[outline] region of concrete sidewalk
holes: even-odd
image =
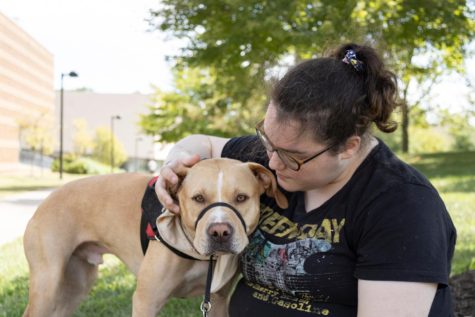
[[[0,200],[0,245],[1,245],[14,240],[22,236],[25,230],[27,223],[34,213],[38,206],[54,189],[46,190],[33,191],[11,196]]]

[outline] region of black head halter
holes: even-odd
[[[207,279],[204,298],[200,308],[202,312],[204,317],[207,317],[209,312],[211,308],[210,296],[210,292],[212,280],[213,268],[213,254],[210,258]],[[224,202],[214,202],[203,209],[198,216],[195,223],[195,230],[200,220],[205,214],[205,213],[214,208],[220,206],[226,207],[234,212],[241,222],[246,233],[247,231],[247,227],[245,222],[240,213],[236,208],[229,204]]]
[[[207,212],[211,209],[220,206],[226,207],[230,209],[234,212],[241,222],[245,230],[246,233],[247,231],[247,227],[245,222],[240,213],[236,208],[229,204],[224,202],[214,202],[203,209],[198,216],[195,223],[195,230],[200,220],[204,215]]]

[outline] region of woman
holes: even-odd
[[[341,47],[329,56],[305,61],[290,70],[274,87],[264,120],[256,125],[256,135],[228,139],[199,135],[190,136],[178,142],[169,155],[157,188],[157,195],[166,208],[179,212],[165,188],[178,181],[174,172],[179,164],[191,166],[201,158],[227,157],[264,164],[275,172],[279,184],[286,192],[290,206],[285,210],[280,209],[272,198],[262,196],[261,223],[241,257],[242,277],[230,300],[230,316],[379,316],[451,316],[450,292],[447,286],[456,237],[455,228],[437,192],[424,176],[397,158],[383,142],[370,134],[372,123],[382,132],[393,132],[397,125],[388,119],[397,105],[397,87],[395,75],[387,70],[372,47],[349,44]]]

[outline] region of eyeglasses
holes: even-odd
[[[272,153],[276,152],[282,162],[289,168],[295,171],[299,171],[302,165],[314,159],[320,155],[331,149],[333,145],[326,148],[312,156],[304,160],[300,160],[294,157],[289,153],[285,150],[274,147],[265,134],[263,130],[264,119],[256,125],[256,133],[258,137],[267,151]]]

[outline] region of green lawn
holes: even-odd
[[[39,190],[58,187],[59,186],[75,179],[84,177],[84,175],[63,174],[63,178],[61,181],[59,178],[59,174],[46,171],[42,176],[36,174],[32,176],[27,175],[29,174],[19,175],[0,175],[0,199],[7,196],[27,191]]]
[[[104,264],[100,270],[100,277],[92,290],[73,316],[78,317],[104,316],[125,317],[131,316],[132,306],[131,300],[135,285],[135,278],[118,259],[111,255],[106,255]],[[28,285],[27,261],[24,257],[21,239],[5,245],[0,248],[0,317],[12,317],[21,316],[27,303]],[[202,315],[199,309],[201,298],[192,299],[173,299],[168,302],[159,316],[188,317]],[[157,287],[161,286],[157,282]]]
[[[457,229],[458,235],[456,249],[453,262],[452,274],[460,273],[468,269],[475,269],[475,220],[474,216],[475,212],[475,152],[466,152],[464,153],[445,153],[429,154],[408,158],[407,161],[427,176],[440,193],[445,203],[455,225]]]
[[[406,160],[426,175],[440,192],[445,202],[458,231],[458,239],[453,263],[452,274],[460,273],[470,268],[475,270],[475,220],[473,216],[475,209],[475,152],[468,153],[451,153],[431,154],[407,157]],[[100,277],[93,290],[82,304],[74,316],[131,316],[131,298],[135,284],[134,278],[117,259],[112,256],[106,256],[105,262],[100,271]],[[0,247],[0,317],[21,316],[27,300],[27,265],[23,255],[21,239]],[[191,300],[175,299],[169,302],[160,316],[184,317],[195,316],[201,316],[199,309],[200,297]],[[51,178],[51,183],[41,184],[41,181],[31,183],[20,179],[14,180],[15,186],[8,185],[8,181],[3,178],[0,182],[0,196],[8,190],[16,192],[36,188],[42,188],[59,185]]]

